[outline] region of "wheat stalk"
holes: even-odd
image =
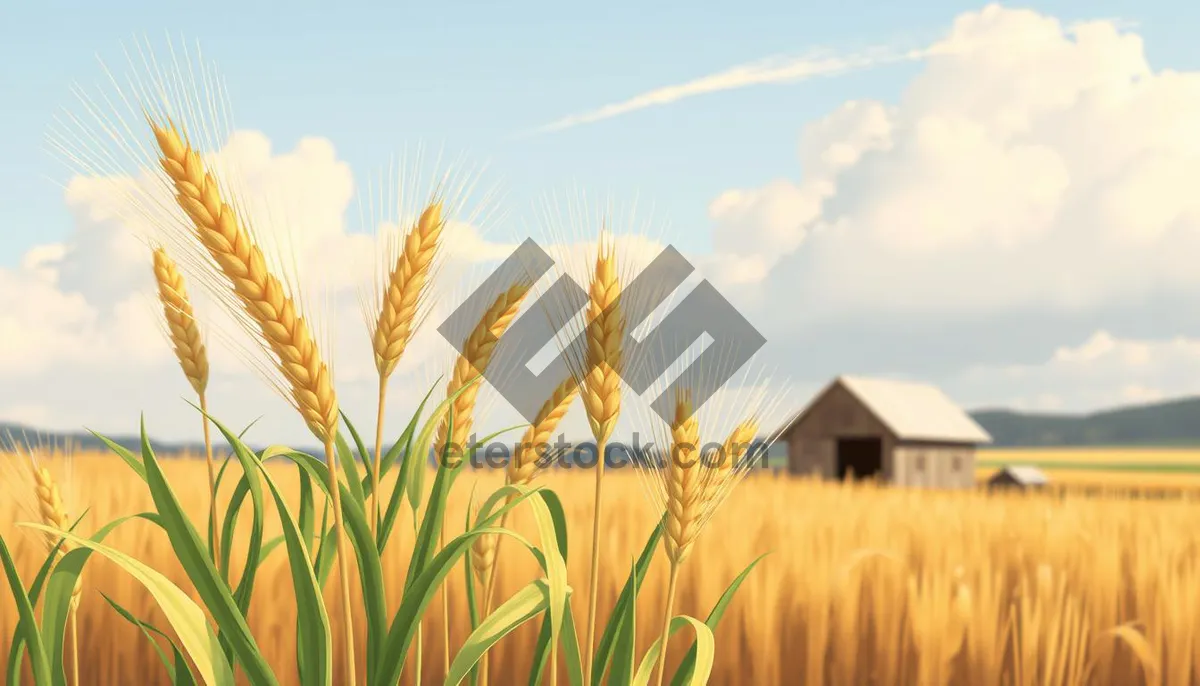
[[[600,529],[602,517],[602,489],[605,461],[606,443],[610,437],[620,412],[620,376],[625,326],[624,316],[618,301],[622,288],[619,276],[614,243],[610,237],[602,236],[599,242],[596,260],[589,288],[589,302],[587,315],[585,363],[582,398],[587,416],[597,447],[597,455],[589,584],[588,619],[586,664],[590,666],[594,652],[600,557]]]
[[[76,546],[55,533],[66,533],[71,527],[70,516],[58,482],[46,464],[40,464],[35,450],[26,445],[24,449],[10,436],[6,442],[16,458],[25,462],[21,466],[5,463],[6,478],[14,498],[24,510],[55,532],[45,532],[40,537],[47,552],[52,552],[57,545],[56,561]],[[78,613],[82,592],[82,575],[73,586],[69,606],[68,615],[71,661],[71,684],[79,685],[79,656]],[[71,457],[69,452],[63,452],[63,458],[69,461]]]
[[[373,352],[379,380],[377,426],[375,445],[374,466],[372,470],[372,532],[376,532],[380,520],[379,479],[382,452],[384,417],[388,380],[406,349],[418,322],[417,311],[429,279],[444,225],[441,202],[436,201],[429,204],[404,239],[403,247],[387,277],[381,306],[372,337]]]
[[[700,461],[699,424],[689,392],[682,391],[677,395],[675,416],[671,426],[672,442],[666,468],[667,513],[665,517],[664,544],[670,564],[669,578],[659,648],[656,683],[661,686],[664,676],[670,625],[680,565],[689,555],[699,528],[706,493]]]
[[[480,386],[480,377],[486,370],[499,340],[515,318],[531,286],[527,280],[520,280],[498,296],[485,311],[462,346],[446,390],[447,397],[457,396],[451,403],[451,422],[443,421],[438,426],[435,443],[437,459],[445,459],[449,467],[457,467],[470,448],[467,444],[473,423],[473,416]],[[450,664],[449,600],[444,584],[442,588],[444,667],[448,675]],[[444,514],[439,536],[439,545],[445,548],[445,525]]]
[[[210,493],[209,521],[214,565],[220,566],[220,543],[216,504],[217,500],[217,484],[208,414],[206,391],[209,373],[207,353],[186,287],[182,272],[164,248],[160,246],[153,250],[153,267],[159,298],[162,305],[169,339],[184,375],[197,395],[200,406]]]
[[[513,452],[506,470],[506,483],[510,485],[529,485],[539,471],[544,465],[545,454],[541,450],[542,446],[547,446],[552,435],[579,394],[579,386],[574,377],[570,376],[559,384],[544,403]],[[497,540],[489,573],[484,584],[482,615],[486,617],[490,612],[494,594],[501,540]],[[485,653],[481,659],[480,673],[481,683],[487,686],[488,662],[489,654]],[[501,518],[500,528],[506,527],[510,511],[506,511]]]
[[[447,397],[460,393],[451,404],[453,423],[452,429],[445,420],[439,424],[435,443],[438,457],[442,456],[448,448],[456,453],[449,466],[454,467],[470,447],[466,445],[473,423],[473,415],[480,387],[479,378],[486,370],[500,338],[511,324],[529,290],[529,284],[525,281],[520,281],[498,296],[483,314],[467,338],[455,363],[446,391]]]
[[[205,167],[198,152],[183,138],[172,123],[165,126],[150,122],[160,153],[160,164],[174,186],[177,202],[191,220],[195,235],[224,275],[246,314],[257,327],[261,342],[270,352],[286,384],[290,399],[312,433],[324,444],[329,473],[328,485],[334,516],[333,532],[344,613],[344,635],[348,685],[356,684],[354,640],[348,559],[344,549],[338,460],[334,444],[339,420],[338,405],[330,371],[323,360],[306,321],[298,314],[295,302],[284,285],[268,268],[262,251],[222,196],[217,180]]]

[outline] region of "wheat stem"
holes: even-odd
[[[447,584],[443,583],[441,590],[441,595],[443,618],[443,678],[448,677],[450,669],[451,659],[451,651],[450,610]],[[445,529],[444,512],[443,514],[443,525],[439,534],[439,545],[440,549],[445,549]]]
[[[423,663],[422,665],[423,651],[423,620],[418,622],[415,639],[415,670],[416,676],[415,683],[419,684],[423,683],[422,675]]]
[[[343,627],[344,631],[347,684],[356,685],[356,658],[354,648],[354,631],[351,600],[349,589],[349,561],[344,549],[344,536],[340,535],[343,525],[340,491],[339,466],[334,440],[331,436],[325,440],[325,454],[329,472],[329,485],[334,515],[335,553],[338,559],[340,582],[341,600],[344,610]]]
[[[602,489],[603,485],[605,442],[597,440],[597,459],[596,474],[594,484],[594,500],[591,539],[591,556],[589,574],[587,653],[587,664],[590,671],[594,653],[598,598],[599,566],[601,549],[600,540],[600,532],[603,513],[602,504]],[[588,683],[592,683],[589,676]]]
[[[377,421],[374,454],[374,466],[371,472],[372,486],[370,516],[370,528],[372,536],[376,535],[381,519],[381,507],[379,495],[380,481],[379,483],[382,452],[385,408],[387,391],[387,378],[381,375],[379,379]],[[404,484],[398,484],[394,487],[403,488]]]
[[[221,549],[219,532],[217,508],[217,475],[213,457],[213,452],[206,394],[205,392],[201,392],[198,398],[202,416],[202,428],[205,447],[205,454],[210,491],[209,526],[211,532],[213,564],[219,569],[221,568],[220,553]]]
[[[665,603],[662,626],[659,643],[660,649],[657,662],[655,683],[659,686],[663,685],[667,658],[667,649],[670,633],[670,624],[672,619],[678,578],[679,564],[673,561],[670,566],[669,578]]]
[[[451,404],[452,422],[441,421],[436,436],[436,455],[449,462],[448,467],[453,468],[460,466],[462,457],[470,453],[471,446],[466,445],[470,439],[474,411],[481,383],[480,377],[486,370],[499,340],[515,318],[531,284],[521,279],[497,297],[483,314],[464,342],[447,386],[447,397],[456,397]],[[444,621],[443,632],[443,661],[447,675],[450,667],[450,613],[447,587],[444,583],[441,588],[441,601]],[[443,510],[439,535],[439,547],[445,549],[446,533],[445,513]]]
[[[619,302],[622,286],[619,279],[614,245],[602,235],[589,290],[588,324],[585,330],[587,345],[583,383],[584,389],[583,400],[597,449],[597,462],[593,511],[593,523],[588,593],[587,641],[585,663],[590,668],[594,654],[599,583],[600,533],[606,444],[615,426],[620,410],[620,384],[619,371],[622,366],[622,353],[625,331],[625,321]],[[592,683],[589,673],[587,683]]]
[[[181,368],[198,398],[201,410],[206,462],[210,488],[209,519],[210,538],[214,565],[220,568],[220,545],[217,521],[217,494],[216,471],[214,466],[206,396],[209,367],[206,350],[181,270],[164,248],[158,247],[153,252],[153,267],[159,297],[167,326],[167,333]]]
[[[372,336],[373,352],[379,378],[379,393],[374,465],[372,472],[372,533],[376,533],[381,517],[379,495],[379,483],[385,406],[388,380],[402,356],[419,322],[418,311],[427,287],[444,225],[441,202],[435,200],[427,206],[416,223],[405,237],[404,244],[387,278],[380,308]]]

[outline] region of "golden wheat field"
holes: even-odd
[[[1200,500],[1136,501],[1116,498],[915,491],[774,477],[751,474],[704,532],[680,581],[677,611],[704,618],[730,580],[763,550],[771,554],[753,571],[718,629],[713,684],[1049,684],[1162,684],[1178,686],[1200,682]],[[166,684],[160,661],[142,635],[107,607],[102,592],[151,623],[161,617],[145,590],[105,561],[94,557],[85,572],[85,592],[80,612],[82,684]],[[634,473],[616,471],[605,494],[604,552],[599,593],[601,609],[610,605],[657,517]],[[262,564],[249,618],[251,629],[284,684],[294,681],[295,608],[284,555],[278,550]],[[74,458],[75,476],[89,511],[82,528],[152,508],[144,487],[118,458],[89,452]],[[134,521],[119,528],[106,541],[160,570],[185,589],[188,582],[165,541],[145,523]],[[563,499],[573,542],[587,541],[593,479],[583,473],[558,473],[543,478]],[[524,625],[494,648],[491,667],[493,684],[525,683],[536,626]],[[204,460],[164,460],[167,475],[195,522],[205,521]],[[667,568],[659,555],[638,603],[638,643],[644,648],[656,637]],[[27,576],[45,555],[39,540],[14,526],[18,511],[6,503],[0,529]],[[425,682],[440,683],[442,614],[437,603],[427,613],[424,650]],[[500,595],[513,592],[535,575],[535,562],[510,545],[498,579]],[[403,520],[383,562],[386,577],[401,580],[406,570],[405,550],[412,545],[411,519]],[[451,641],[462,641],[468,633],[463,573],[450,578]],[[447,521],[461,528],[474,475],[452,493]],[[569,575],[578,595],[587,576],[586,552],[575,542],[569,553]],[[16,620],[10,597],[0,600],[0,649],[6,653]],[[295,497],[295,468],[273,467],[273,474]],[[535,536],[528,515],[518,508],[512,523],[518,531]],[[332,622],[340,621],[333,579],[326,587]],[[498,487],[502,475],[480,474],[480,492]],[[678,638],[671,643],[670,664],[679,661],[688,641]],[[273,520],[266,535],[280,530]]]
[[[976,470],[977,481],[984,481],[996,471],[998,464],[1024,465],[1040,465],[1052,484],[1068,486],[1190,491],[1200,489],[1200,450],[1193,448],[1139,448],[1133,447],[1111,448],[1081,447],[1080,448],[990,449],[979,452],[978,459],[982,463]]]

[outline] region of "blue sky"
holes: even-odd
[[[77,110],[69,85],[105,88],[97,56],[120,66],[122,44],[143,36],[160,49],[168,33],[198,42],[226,79],[238,129],[260,130],[273,147],[262,178],[293,178],[325,223],[313,229],[332,256],[352,252],[354,241],[334,218],[356,213],[337,188],[358,187],[405,147],[420,144],[488,164],[487,181],[502,182],[514,217],[544,195],[580,188],[648,206],[673,225],[670,237],[769,339],[763,357],[791,410],[837,373],[894,376],[937,383],[964,405],[1079,411],[1200,393],[1200,207],[1192,180],[1200,177],[1200,5],[1180,2],[1047,2],[1018,6],[948,2],[746,3],[724,7],[702,3],[377,3],[66,3],[6,3],[0,18],[0,418],[51,427],[127,430],[129,420],[149,406],[160,436],[187,436],[194,426],[186,404],[162,405],[164,378],[188,393],[139,298],[150,289],[143,253],[119,247],[126,228],[93,215],[112,201],[93,189],[70,211],[58,185],[70,176],[46,149],[47,126],[61,107]],[[214,392],[235,424],[258,415],[260,382],[227,357],[214,361]],[[555,130],[554,123],[673,89],[710,92]],[[371,410],[373,387],[359,383],[353,363],[340,366],[339,394],[355,416]],[[766,69],[863,60],[872,65],[789,82],[765,77]],[[501,251],[522,228],[515,220],[485,235]],[[306,136],[329,141],[337,159],[324,159],[314,147],[292,155]],[[358,312],[351,308],[329,327],[360,333]],[[733,89],[706,86],[740,79],[775,81]],[[357,355],[362,335],[346,335],[337,345]],[[429,375],[418,372],[396,383],[424,385]]]
[[[919,65],[908,63],[797,83],[759,86],[704,96],[560,132],[513,138],[531,128],[668,84],[681,83],[731,66],[774,56],[800,56],[821,48],[847,52],[882,45],[918,48],[945,30],[955,15],[980,5],[960,2],[846,2],[833,11],[828,3],[756,1],[736,4],[608,2],[588,8],[555,2],[489,3],[292,2],[287,4],[217,1],[203,4],[147,2],[89,3],[52,1],[8,4],[0,13],[0,185],[0,265],[13,266],[30,245],[62,239],[71,227],[58,186],[64,171],[45,150],[43,134],[55,111],[73,104],[68,89],[73,81],[92,86],[101,80],[96,55],[116,63],[123,43],[143,34],[156,41],[168,33],[198,41],[227,77],[239,125],[263,130],[282,149],[305,135],[327,136],[359,175],[372,172],[393,153],[420,141],[489,163],[489,178],[501,180],[516,205],[573,183],[651,202],[677,229],[681,241],[702,248],[708,241],[707,202],[721,190],[799,174],[792,145],[800,126],[852,98],[894,99]],[[1200,9],[1189,2],[1044,2],[1027,5],[1065,21],[1112,16],[1136,22],[1152,64],[1187,70],[1200,64],[1194,40]]]

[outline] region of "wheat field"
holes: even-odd
[[[1039,466],[1053,484],[1072,487],[1123,488],[1135,490],[1174,491],[1200,491],[1200,451],[1193,447],[1168,448],[1118,447],[1090,447],[1056,448],[1010,448],[981,450],[978,454],[977,481],[984,481],[993,474],[1001,464]]]
[[[1179,686],[1200,682],[1200,550],[1195,533],[1200,525],[1200,499],[1148,501],[1066,495],[993,495],[982,492],[928,492],[775,477],[751,474],[699,538],[692,563],[682,568],[676,611],[704,618],[728,583],[762,551],[771,551],[739,591],[718,631],[713,684],[1161,684]],[[103,559],[93,558],[85,572],[86,589],[80,612],[82,684],[167,683],[161,663],[146,640],[104,603],[102,592],[152,624],[162,617],[144,589]],[[598,603],[605,612],[656,519],[637,476],[614,470],[605,495],[604,552]],[[249,616],[250,627],[283,683],[294,682],[295,608],[284,555],[277,551],[262,564]],[[116,457],[89,452],[74,457],[74,477],[86,487],[84,530],[119,516],[152,509],[143,484]],[[107,541],[190,588],[161,533],[135,520],[116,530]],[[543,482],[562,496],[573,541],[587,541],[593,486],[587,472],[547,474]],[[490,666],[493,684],[525,683],[536,627],[525,624],[495,647]],[[203,459],[168,459],[163,467],[194,521],[204,522],[207,494]],[[658,556],[639,601],[637,639],[643,650],[656,636],[666,582],[666,563]],[[0,525],[27,579],[44,554],[39,541],[13,524],[22,517],[6,502]],[[535,576],[535,562],[511,546],[497,580],[497,598],[506,597]],[[425,682],[440,683],[442,612],[432,607],[426,619]],[[468,632],[463,573],[450,577],[451,642],[461,642]],[[383,560],[387,578],[404,578],[406,549],[412,546],[411,518],[398,522],[398,539]],[[469,473],[451,495],[447,522],[461,528],[475,477]],[[16,622],[10,597],[0,599],[0,649],[6,653]],[[567,555],[571,580],[587,579],[587,558],[577,543]],[[278,465],[272,473],[295,498],[295,469]],[[510,524],[517,530],[535,536],[529,516],[517,509]],[[478,475],[480,494],[500,485],[501,473]],[[674,640],[668,662],[679,661],[688,641]],[[267,537],[279,532],[278,522],[268,513]],[[331,621],[339,621],[339,604],[330,602]],[[337,587],[332,579],[325,590],[331,601]]]

